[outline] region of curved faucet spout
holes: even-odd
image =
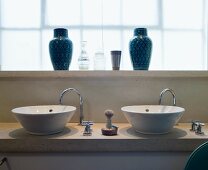
[[[168,88],[167,88],[163,90],[162,91],[160,94],[159,105],[161,105],[162,98],[164,93],[169,92],[172,94],[173,98],[173,105],[176,106],[176,96],[173,90]]]
[[[73,88],[69,88],[67,89],[66,89],[60,94],[59,103],[60,104],[62,105],[63,103],[63,96],[68,92],[74,91],[79,97],[79,98],[80,104],[79,102],[80,106],[80,115],[79,122],[81,126],[84,118],[83,111],[83,99],[80,93],[77,89]]]

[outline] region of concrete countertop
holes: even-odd
[[[29,134],[22,128],[20,124],[16,123],[0,123],[0,153],[9,153],[13,152],[26,153],[30,152],[45,153],[52,152],[50,153],[67,152],[141,152],[153,151],[164,152],[172,152],[176,151],[183,152],[188,152],[192,151],[201,144],[208,140],[208,129],[207,124],[204,128],[205,135],[201,136],[194,133],[190,131],[190,123],[186,124],[182,123],[174,127],[173,131],[167,134],[161,135],[145,135],[137,133],[133,130],[130,124],[124,123],[116,123],[115,125],[119,127],[118,136],[103,136],[101,133],[101,128],[105,127],[105,123],[97,123],[92,126],[93,131],[91,136],[82,136],[85,127],[79,126],[75,123],[68,123],[64,131],[60,133],[52,135],[44,136],[38,136]]]

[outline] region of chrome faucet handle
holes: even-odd
[[[198,135],[204,135],[204,132],[202,132],[202,126],[206,126],[205,125],[204,123],[199,123],[201,122],[197,123],[197,127],[195,133]]]
[[[93,125],[94,124],[93,121],[82,121],[81,125],[82,124],[84,126],[88,125],[86,124]]]
[[[201,123],[197,120],[193,120],[191,123],[191,127],[190,131],[194,131],[195,132],[197,128],[198,124],[199,123]]]
[[[160,106],[161,104],[162,98],[164,93],[169,92],[172,94],[173,98],[173,106],[176,106],[176,96],[173,90],[169,88],[165,88],[167,89],[162,90],[160,94],[159,103]]]
[[[91,136],[92,135],[92,131],[91,127],[92,123],[88,122],[86,122],[84,126],[85,126],[84,133],[83,131],[83,136]]]

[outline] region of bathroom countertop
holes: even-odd
[[[61,152],[141,152],[153,151],[164,152],[170,152],[174,151],[178,152],[190,152],[200,145],[208,140],[208,130],[207,123],[203,129],[205,135],[201,136],[194,133],[190,131],[190,123],[181,123],[175,126],[172,132],[162,135],[145,135],[136,133],[128,123],[116,123],[115,125],[119,127],[118,135],[114,136],[103,136],[101,133],[101,128],[105,127],[105,123],[97,123],[92,126],[93,131],[91,136],[82,136],[84,127],[80,126],[75,123],[68,123],[66,127],[63,132],[57,134],[45,136],[38,136],[29,134],[23,129],[19,123],[0,123],[0,153],[20,152],[24,153],[33,152],[41,153],[54,152],[52,153]]]

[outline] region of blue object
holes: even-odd
[[[135,29],[134,30],[134,36],[129,43],[129,48],[130,56],[134,71],[135,70],[148,70],[149,68],[151,58],[152,48],[152,43],[151,39],[147,36],[147,29],[145,28],[137,28]]]
[[[205,143],[201,145],[196,149],[193,151],[189,158],[187,162],[184,170],[208,170],[208,142]]]
[[[72,41],[68,38],[68,30],[64,28],[58,28],[54,29],[54,39],[50,41],[49,46],[49,51],[51,60],[54,70],[68,70],[71,62],[73,49],[73,45]]]

